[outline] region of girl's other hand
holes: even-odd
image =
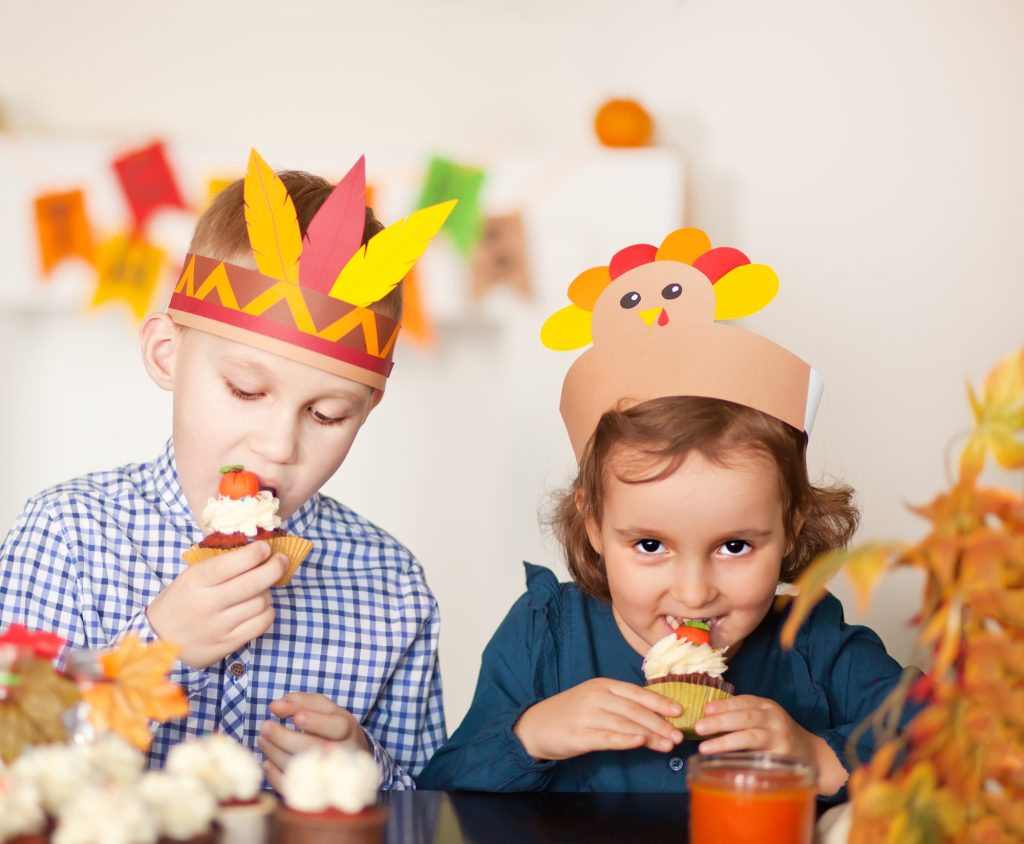
[[[738,695],[727,699],[710,702],[705,706],[703,716],[694,726],[698,735],[715,735],[699,744],[699,753],[704,754],[722,753],[736,751],[760,751],[791,756],[815,764],[818,771],[819,794],[832,795],[847,781],[848,773],[825,740],[805,730],[791,718],[784,708],[775,701],[751,695]]]
[[[512,729],[530,756],[540,760],[561,760],[600,750],[626,750],[644,746],[656,751],[668,752],[683,740],[682,733],[664,720],[664,716],[681,715],[681,705],[635,684],[603,678],[594,678],[538,703],[526,710]]]

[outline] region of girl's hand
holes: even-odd
[[[751,695],[738,695],[733,697],[707,703],[702,717],[695,725],[695,731],[700,735],[717,735],[699,744],[699,753],[707,754],[746,750],[755,750],[791,756],[816,764],[818,772],[818,791],[824,795],[834,794],[846,781],[848,773],[827,743],[821,738],[807,731],[797,724],[779,704],[772,700]]]
[[[264,772],[271,785],[280,792],[284,770],[292,755],[325,743],[347,745],[372,752],[368,739],[355,716],[323,695],[308,693],[290,693],[270,703],[271,712],[280,718],[290,718],[299,730],[294,730],[272,720],[265,720],[261,729],[258,744],[265,757]]]
[[[538,703],[524,712],[512,729],[530,756],[540,760],[560,760],[599,750],[626,750],[644,746],[657,751],[669,751],[683,740],[682,733],[665,721],[663,716],[681,715],[681,705],[635,684],[603,678],[594,678]]]

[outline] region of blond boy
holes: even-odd
[[[342,464],[361,426],[382,397],[401,310],[400,279],[409,262],[382,278],[379,265],[368,284],[365,264],[391,257],[367,242],[384,228],[365,205],[362,158],[335,191],[321,178],[298,172],[273,173],[254,152],[246,178],[225,189],[201,218],[168,312],[149,315],[140,329],[143,363],[157,386],[173,392],[172,437],[154,461],[86,475],[32,497],[0,548],[0,628],[16,621],[65,636],[70,647],[104,648],[131,632],[176,643],[182,649],[172,677],[190,697],[190,715],[155,732],[150,763],[159,765],[173,743],[216,730],[234,737],[262,755],[268,780],[276,787],[289,756],[325,739],[370,749],[380,767],[382,788],[406,788],[445,737],[437,657],[438,611],[418,561],[393,537],[318,490]],[[217,494],[218,467],[240,463],[279,498],[282,527],[312,541],[315,547],[285,587],[273,588],[288,562],[260,540],[188,567],[181,554],[204,536],[201,514],[208,499]],[[415,261],[426,242],[407,246]]]

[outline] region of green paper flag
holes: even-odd
[[[426,179],[416,207],[419,209],[455,198],[458,202],[441,231],[451,237],[456,249],[467,258],[483,229],[483,218],[479,205],[479,198],[485,176],[482,169],[462,165],[440,157],[433,157],[429,162]]]

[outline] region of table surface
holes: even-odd
[[[500,793],[407,791],[385,793],[383,802],[390,810],[387,832],[387,844],[521,844],[525,842],[547,842],[599,844],[606,842],[654,841],[682,844],[688,840],[688,796],[684,794],[554,793]]]

